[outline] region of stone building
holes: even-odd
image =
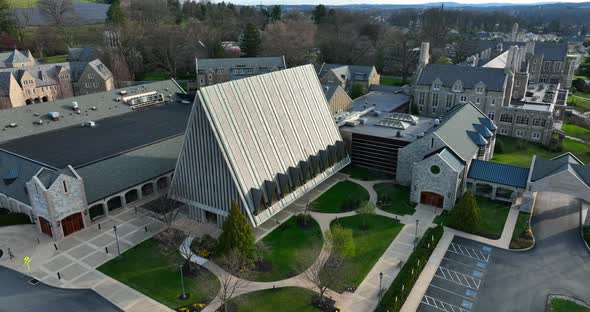
[[[331,114],[335,114],[344,111],[349,111],[352,107],[352,100],[350,97],[342,87],[338,85],[323,85],[323,90],[327,100]]]
[[[226,219],[233,200],[237,203],[252,226],[257,227],[348,164],[350,160],[330,113],[322,88],[311,64],[202,88],[198,91],[186,133],[186,140],[179,158],[170,192],[170,197],[189,205],[190,217],[201,222],[212,222],[220,227]]]
[[[374,66],[356,65],[344,65],[323,63],[318,73],[320,81],[323,85],[340,85],[345,91],[350,93],[354,84],[362,86],[364,93],[368,91],[371,85],[380,85],[380,76],[375,67]]]
[[[106,91],[114,89],[114,81],[113,76],[109,69],[98,59],[87,62],[79,61],[48,64],[38,64],[29,52],[22,52],[15,50],[0,56],[4,61],[4,67],[0,69],[0,108],[9,108],[57,100],[74,96]]]
[[[57,240],[97,222],[104,216],[130,207],[134,207],[165,194],[168,190],[183,140],[191,105],[183,89],[173,80],[169,80],[107,92],[99,93],[25,107],[19,107],[3,112],[2,126],[5,130],[0,135],[0,207],[29,215],[40,231]]]
[[[196,59],[197,77],[197,86],[199,88],[229,81],[232,81],[257,75],[280,70],[288,68],[283,55],[279,57],[224,58],[212,59]]]

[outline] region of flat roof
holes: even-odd
[[[378,91],[372,91],[365,95],[357,98],[353,100],[352,105],[352,111],[363,111],[372,106],[376,108],[374,109],[385,113],[392,112],[396,110],[402,106],[407,104],[410,102],[410,98],[408,95],[401,93],[397,93]]]
[[[162,93],[167,101],[189,100],[192,104],[192,99],[186,98],[186,93],[173,79],[118,89],[110,91],[91,94],[13,108],[0,110],[0,143],[45,132],[73,126],[78,126],[84,122],[97,120],[128,113],[133,111],[130,106],[115,100],[121,96],[120,91],[127,91],[127,96],[153,91],[158,91]],[[50,112],[57,112],[60,116],[59,121],[53,121],[48,117]],[[73,109],[73,102],[78,103],[80,114],[76,113]],[[8,126],[13,123],[17,125],[14,129]],[[35,123],[40,120],[44,122],[40,125]]]
[[[168,104],[159,104],[129,113],[95,121],[96,127],[83,127],[79,125],[60,129],[26,137],[1,144],[0,148],[58,169],[71,165],[75,168],[123,153],[173,137],[184,133],[192,105],[176,102]]]
[[[377,117],[374,112],[370,112],[358,118],[364,121],[355,126],[348,126],[345,124],[339,128],[341,132],[346,132],[367,135],[376,137],[393,139],[401,141],[412,142],[416,140],[418,136],[425,133],[435,126],[435,119],[424,117],[413,116],[418,118],[416,125],[406,123],[407,127],[404,129],[391,128],[377,125],[380,121],[387,119],[391,114],[381,114]],[[399,131],[400,136],[396,136]]]
[[[527,88],[524,99],[525,102],[534,103],[546,103],[550,104],[555,103],[557,99],[557,95],[559,91],[559,84],[539,83],[530,83]]]

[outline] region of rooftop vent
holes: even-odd
[[[72,102],[72,106],[73,110],[78,110],[79,108],[79,106],[77,102]]]
[[[402,135],[401,136],[401,131],[397,131],[396,133],[396,137],[401,137]]]
[[[122,90],[118,93],[121,95],[126,95],[128,92],[126,90]]]
[[[440,125],[440,118],[439,120],[438,118],[434,120],[434,125],[436,126]]]
[[[7,125],[7,127],[11,128],[15,128],[19,125],[15,123],[11,123]]]
[[[91,110],[95,111],[96,110],[98,109],[94,106],[90,108],[92,109]]]
[[[421,133],[417,135],[418,138],[422,138],[426,135],[423,133]]]
[[[83,127],[95,127],[96,125],[97,124],[93,121],[89,121],[82,123],[81,127],[82,126]]]
[[[43,124],[43,121],[40,119],[36,121],[35,120],[34,124],[41,125]]]
[[[61,115],[57,112],[49,112],[48,114],[49,118],[53,120],[54,121],[58,121],[60,116]]]

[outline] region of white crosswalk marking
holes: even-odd
[[[489,260],[490,255],[489,253],[485,253],[479,250],[478,250],[455,243],[451,243],[451,244],[448,249],[448,251],[461,255],[480,261],[488,262]]]
[[[481,284],[481,280],[465,274],[440,266],[439,267],[435,276],[452,282],[460,285],[474,290],[478,290]]]
[[[447,312],[469,312],[469,310],[464,309],[460,307],[453,305],[432,297],[426,295],[422,298],[421,303],[422,303],[435,308],[442,311]]]

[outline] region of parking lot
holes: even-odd
[[[487,269],[492,260],[493,247],[473,241],[455,237],[449,247],[426,293],[422,299],[418,311],[425,312],[467,312],[474,311],[478,300],[478,292],[486,276]]]

